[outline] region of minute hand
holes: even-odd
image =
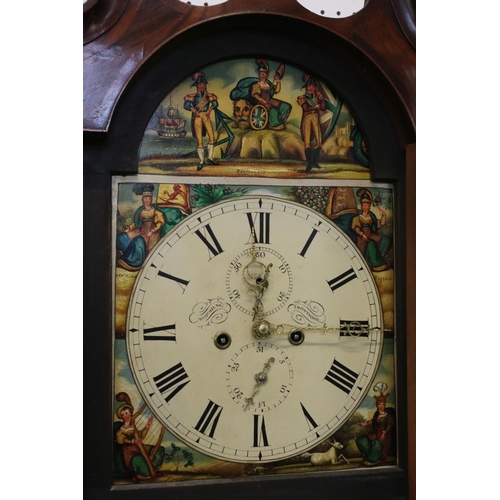
[[[329,333],[339,332],[347,336],[359,337],[360,336],[368,336],[371,332],[382,331],[381,327],[370,327],[357,321],[347,322],[338,327],[331,327],[326,324],[315,326],[300,326],[289,324],[282,324],[274,325],[265,320],[258,320],[254,322],[253,329],[254,335],[258,338],[264,338],[271,335],[288,336],[291,343],[297,345],[303,342],[305,336],[305,332],[316,332],[325,335]]]

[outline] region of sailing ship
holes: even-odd
[[[187,132],[185,128],[186,121],[181,118],[178,107],[176,107],[172,104],[172,100],[170,97],[170,102],[168,106],[164,107],[162,105],[158,120],[159,128],[156,130],[159,136],[171,138],[181,138],[185,137]]]

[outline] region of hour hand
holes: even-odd
[[[343,337],[368,337],[372,334],[376,334],[384,330],[379,327],[370,327],[367,322],[351,321],[349,322],[341,322],[339,327],[328,326],[326,323],[318,326],[301,326],[286,324],[270,325],[270,329],[272,334],[288,337],[290,343],[294,345],[300,345],[304,341],[306,333],[310,333],[326,335],[330,333],[336,333]]]
[[[257,296],[253,310],[254,312],[253,316],[252,321],[255,321],[257,317],[262,317],[263,315],[263,306],[261,298],[261,296]]]

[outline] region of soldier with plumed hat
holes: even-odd
[[[320,111],[325,111],[326,107],[325,97],[318,89],[318,85],[317,80],[314,76],[304,73],[302,78],[304,83],[302,90],[305,89],[305,93],[297,98],[298,103],[302,109],[302,116],[300,128],[301,132],[301,136],[304,143],[306,160],[307,160],[306,172],[310,172],[312,168],[321,168],[318,163],[319,155],[321,151],[322,141],[322,133],[320,125]],[[315,143],[314,149],[312,146],[313,139]]]
[[[205,163],[203,137],[208,134],[208,140],[207,151],[208,155],[207,162],[213,165],[218,165],[213,157],[214,151],[215,136],[210,116],[212,109],[216,109],[218,105],[217,95],[207,92],[207,88],[208,82],[204,73],[200,71],[192,75],[193,82],[191,85],[197,88],[196,93],[186,95],[184,98],[184,108],[192,113],[191,123],[192,133],[197,141],[197,151],[199,159],[197,170],[201,170]]]

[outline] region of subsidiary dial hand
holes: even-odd
[[[254,375],[254,379],[256,382],[253,389],[251,396],[249,398],[245,398],[245,404],[243,407],[244,411],[248,410],[252,406],[254,406],[254,402],[253,399],[257,394],[262,386],[266,384],[268,380],[268,376],[267,374],[271,367],[271,363],[274,363],[275,359],[276,358],[272,357],[264,365],[264,367],[262,371]]]
[[[252,245],[250,253],[252,259],[250,263],[246,265],[243,271],[243,279],[249,287],[249,290],[259,298],[268,287],[268,283],[267,279],[269,275],[272,264],[266,265],[257,260],[257,252],[255,246],[255,239],[254,230],[252,230]]]

